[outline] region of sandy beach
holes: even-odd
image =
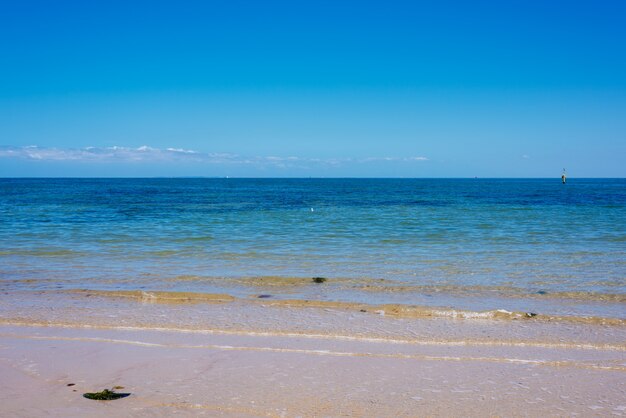
[[[539,319],[393,317],[373,310],[331,305],[294,306],[255,300],[212,298],[181,299],[176,303],[80,292],[24,292],[0,303],[0,399],[2,416],[186,416],[283,417],[362,416],[370,417],[419,416],[622,416],[626,414],[626,328],[620,324],[577,323]],[[83,398],[82,394],[120,386],[131,396],[113,401],[94,401]]]

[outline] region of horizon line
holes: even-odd
[[[327,179],[354,179],[356,180],[361,179],[368,180],[377,179],[381,180],[385,179],[428,180],[446,179],[473,180],[547,180],[555,179],[561,180],[561,176],[547,177],[491,177],[471,176],[431,177],[421,177],[391,176],[377,177],[355,176],[326,177],[324,176],[283,176],[279,177],[273,176],[262,177],[236,176],[121,176],[117,177],[103,176],[0,176],[0,180],[15,179],[15,180],[24,179],[130,179],[221,179],[225,180],[230,179]],[[626,177],[574,177],[568,176],[567,180],[577,179],[581,180],[590,179],[621,180],[626,179]]]

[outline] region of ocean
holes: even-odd
[[[559,315],[626,318],[626,179],[569,179],[566,185],[559,179],[292,179],[156,178],[152,179],[0,179],[0,289],[9,295],[11,291],[124,290],[212,293],[225,293],[240,298],[262,297],[371,303],[376,304],[392,303],[478,311],[498,309]],[[313,283],[314,276],[326,278],[325,283]]]

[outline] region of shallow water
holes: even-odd
[[[527,180],[447,179],[0,179],[0,284],[2,290],[96,289],[113,290],[140,289],[230,294],[239,297],[270,293],[275,298],[302,298],[371,303],[403,303],[477,310],[504,309],[568,315],[593,315],[626,318],[626,179],[571,179],[563,186],[558,179]],[[319,286],[309,281],[318,276],[330,279]]]

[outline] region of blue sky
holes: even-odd
[[[558,176],[565,166],[572,177],[626,177],[626,7],[626,2],[494,1],[383,2],[351,1],[233,1],[171,2],[12,2],[2,6],[0,33],[0,176],[180,176],[539,177]]]

